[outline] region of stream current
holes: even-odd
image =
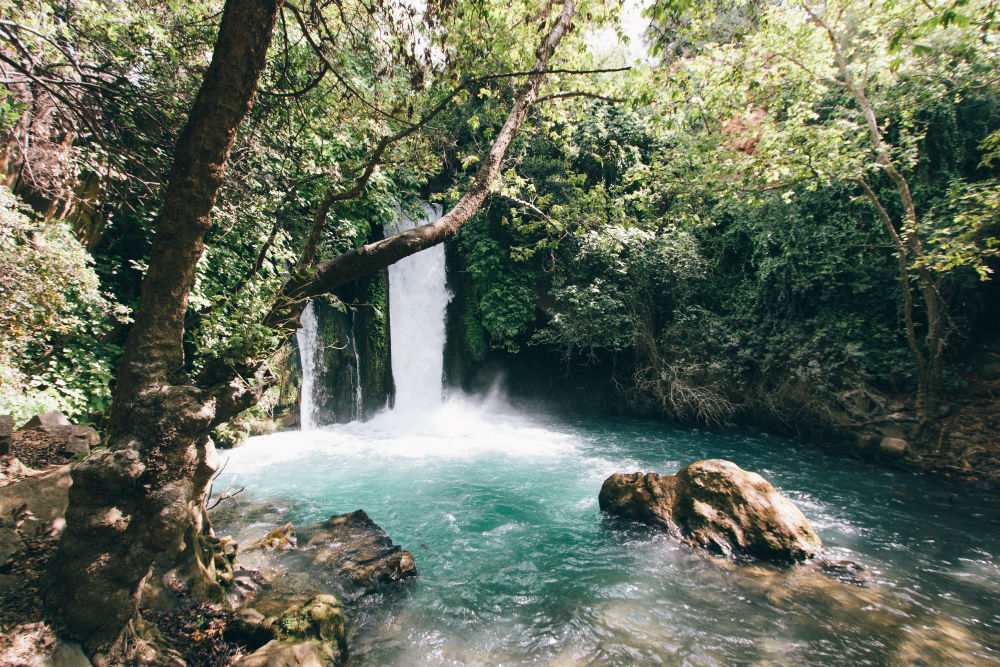
[[[439,245],[390,266],[391,341],[397,404],[370,420],[254,438],[230,453],[223,480],[246,489],[214,517],[216,531],[245,543],[290,520],[298,527],[361,508],[415,559],[420,576],[390,593],[365,597],[349,607],[351,665],[412,667],[422,665],[823,665],[1000,665],[1000,527],[995,496],[955,489],[912,474],[825,455],[796,443],[759,435],[682,430],[657,422],[605,419],[570,420],[515,412],[500,398],[442,400],[443,321],[447,300],[443,250]],[[808,566],[780,569],[722,561],[685,546],[661,532],[604,521],[596,500],[603,480],[613,472],[653,471],[666,474],[704,458],[725,458],[762,475],[799,506],[824,541],[826,558],[856,562],[866,570],[865,582],[842,583]],[[322,572],[289,573],[304,587],[323,589]],[[299,344],[308,350],[315,323],[307,323]],[[424,218],[437,218],[441,209],[424,204]],[[402,215],[403,228],[415,224]]]
[[[497,401],[478,404],[455,399],[425,413],[387,412],[368,422],[255,438],[231,453],[225,476],[235,475],[244,508],[267,506],[216,528],[246,541],[287,520],[301,526],[361,507],[405,549],[412,551],[420,574],[411,593],[391,600],[368,599],[353,611],[352,665],[813,665],[1000,664],[1000,535],[994,498],[954,490],[918,476],[833,457],[772,437],[674,429],[656,422],[596,419],[575,421],[518,415]],[[829,558],[851,560],[869,568],[872,580],[864,587],[841,583],[801,568],[786,570],[731,565],[699,553],[658,532],[605,522],[596,502],[601,483],[611,472],[654,471],[669,473],[702,458],[724,458],[763,475],[802,509],[822,538]]]

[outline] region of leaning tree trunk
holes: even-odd
[[[110,649],[137,613],[141,588],[158,554],[185,554],[181,584],[204,596],[220,597],[212,576],[212,544],[203,508],[204,490],[213,473],[212,448],[208,435],[212,427],[254,399],[251,392],[236,384],[206,390],[195,386],[183,374],[182,339],[185,310],[228,155],[240,123],[251,107],[281,0],[227,0],[212,60],[175,151],[135,320],[118,369],[108,450],[91,455],[74,469],[65,533],[46,590],[46,603],[60,612],[70,631],[93,655]]]
[[[227,0],[212,61],[176,150],[134,324],[119,365],[108,450],[92,454],[74,469],[66,529],[46,589],[46,603],[61,613],[69,629],[94,656],[112,649],[137,615],[143,586],[155,561],[163,559],[175,565],[164,583],[206,599],[223,595],[216,578],[218,567],[227,568],[225,546],[211,536],[204,508],[205,490],[214,470],[210,430],[255,403],[272,380],[263,361],[238,370],[210,362],[196,382],[184,376],[182,343],[185,311],[215,199],[236,131],[253,100],[281,0]],[[452,236],[476,211],[498,171],[504,154],[528,113],[557,45],[571,27],[576,4],[568,0],[536,52],[535,64],[472,185],[452,210],[436,222],[330,260],[287,282],[265,323],[275,327],[293,328],[307,297],[330,290]]]

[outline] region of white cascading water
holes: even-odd
[[[440,405],[443,395],[443,353],[445,338],[445,310],[452,296],[445,285],[445,254],[443,245],[438,244],[401,260],[389,267],[392,371],[395,385],[395,411],[410,412]],[[389,227],[386,233],[393,233],[432,222],[441,216],[441,206],[424,203],[422,207],[426,217],[424,220],[412,220],[404,214],[396,229]]]
[[[355,311],[351,312],[351,329],[350,336],[355,365],[354,384],[355,405],[354,406],[354,420],[359,420],[363,418],[363,400],[360,365],[360,359],[357,344],[356,325]]]
[[[322,351],[319,343],[318,322],[311,300],[302,313],[300,320],[302,325],[296,332],[296,341],[298,346],[302,371],[302,381],[300,401],[300,424],[302,430],[311,430],[317,428],[315,401],[315,373],[317,365],[322,361]]]

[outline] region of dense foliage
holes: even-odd
[[[559,124],[526,137],[513,183],[516,195],[496,204],[461,235],[482,325],[496,348],[510,348],[512,343],[557,346],[570,360],[615,359],[616,381],[632,407],[682,419],[718,422],[738,417],[801,432],[863,422],[885,407],[885,395],[916,392],[936,348],[957,363],[968,341],[982,332],[990,305],[984,301],[997,256],[997,166],[990,161],[997,129],[997,34],[989,5],[963,5],[962,10],[898,2],[874,11],[867,5],[703,5],[697,11],[664,2],[651,8],[662,63],[630,97],[632,111],[603,101],[583,104]],[[938,392],[959,388],[958,368],[941,363]],[[881,141],[875,146],[862,111],[871,106]],[[901,178],[913,200],[912,218],[896,192]],[[529,290],[493,290],[517,274]],[[865,82],[852,91],[836,77],[853,76]],[[931,308],[939,309],[942,322],[930,325]]]
[[[628,63],[598,42],[614,37],[616,3],[589,3],[550,87],[512,148],[483,210],[456,239],[461,340],[465,356],[476,365],[493,349],[515,355],[528,349],[580,363],[614,360],[615,380],[630,408],[714,423],[742,416],[808,427],[862,420],[890,394],[918,390],[920,357],[957,360],[989,310],[982,285],[995,267],[1000,207],[996,11],[991,3],[695,3],[659,1],[647,9],[651,55],[641,64]],[[422,197],[451,202],[474,175],[482,148],[498,130],[517,83],[511,72],[529,56],[535,4],[431,3],[423,14],[393,3],[339,3],[339,11],[316,14],[289,6],[283,13],[258,99],[236,142],[190,302],[186,343],[191,373],[210,358],[235,363],[278,345],[285,334],[261,323],[289,270],[380,237],[383,226]],[[7,147],[8,183],[36,212],[4,199],[4,409],[23,411],[45,404],[83,417],[107,408],[112,364],[124,338],[123,313],[137,301],[164,171],[209,54],[219,9],[213,3],[151,4],[108,13],[101,2],[13,3],[1,28],[6,45],[1,123],[8,138],[32,137],[31,151]],[[912,219],[897,194],[892,168],[904,178],[914,201]],[[957,367],[943,364],[943,387],[958,387]],[[864,106],[871,106],[882,146],[874,145]],[[942,310],[940,330],[930,332],[929,308]],[[391,137],[371,169],[368,160]],[[612,70],[580,76],[569,70]]]

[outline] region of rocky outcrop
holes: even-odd
[[[405,581],[416,576],[417,572],[412,553],[401,549],[362,509],[346,514],[333,516],[325,521],[296,529],[290,523],[275,529],[267,535],[244,546],[242,552],[256,552],[255,558],[262,558],[264,566],[275,566],[289,573],[308,573],[309,579],[326,584],[329,590],[346,600],[353,600],[392,584]]]
[[[324,584],[344,599],[353,600],[397,582],[417,576],[412,554],[395,545],[384,530],[372,521],[363,510],[357,510],[296,530],[291,523],[278,527],[244,547],[244,552],[254,552],[286,573],[281,581],[267,584],[268,591],[234,614],[234,620],[226,632],[227,640],[257,649],[236,663],[236,667],[293,666],[314,665],[318,667],[336,664],[346,659],[347,651],[344,635],[344,619],[337,597],[312,590],[296,591],[294,582],[300,580],[299,574],[306,573],[311,586]]]
[[[614,474],[605,481],[599,496],[600,508],[606,513],[661,527],[688,543],[728,557],[751,558],[779,562],[796,562],[811,558],[820,552],[823,544],[801,511],[760,475],[743,470],[730,461],[712,459],[694,463],[680,470],[676,475],[662,476],[655,473]]]

